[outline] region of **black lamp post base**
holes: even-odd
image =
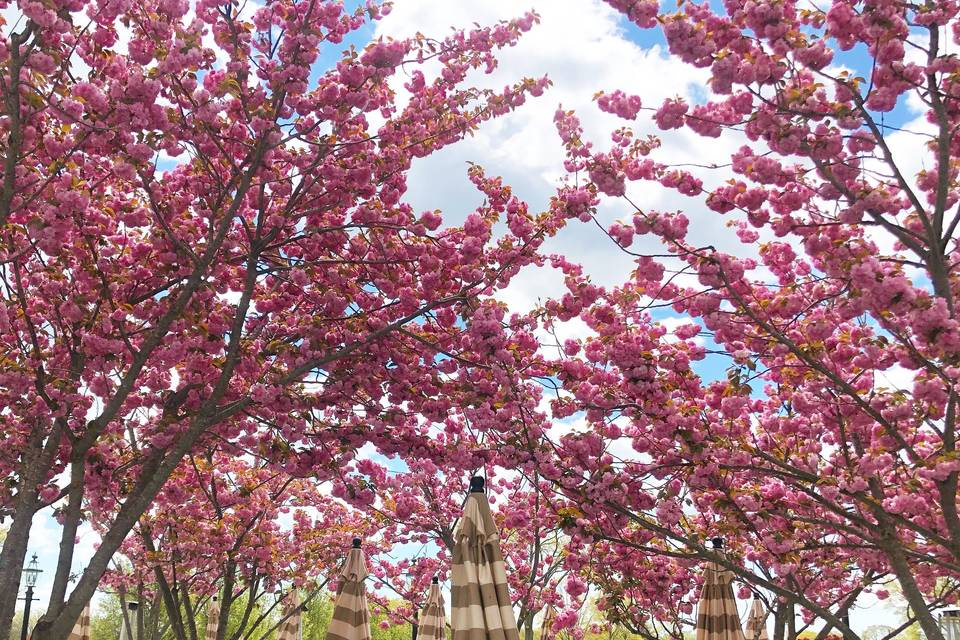
[[[28,586],[26,590],[22,629],[21,634],[21,640],[27,640],[29,631],[30,617],[30,610],[33,599],[33,586]]]

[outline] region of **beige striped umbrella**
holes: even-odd
[[[553,624],[556,617],[556,611],[552,604],[548,604],[541,624],[541,631],[540,640],[548,640],[554,636],[552,629]]]
[[[455,539],[452,555],[452,612],[453,640],[520,640],[508,590],[506,573],[497,530],[484,491],[482,478],[474,476],[462,516],[455,532]]]
[[[554,636],[552,629],[553,624],[556,617],[556,611],[552,604],[548,604],[541,624],[541,631],[540,640],[548,640]]]
[[[135,640],[137,636],[138,615],[137,611],[140,604],[136,601],[126,602],[126,613],[121,620],[121,640]]]
[[[205,640],[216,640],[220,617],[220,607],[215,596],[213,596],[207,609],[207,621],[205,635]]]
[[[746,625],[746,636],[747,640],[769,640],[767,632],[766,622],[768,614],[759,597],[755,594]]]
[[[696,628],[696,640],[745,640],[741,626],[732,584],[733,573],[712,561],[706,564],[704,581],[701,591]],[[714,549],[722,548],[722,541],[714,538]]]
[[[445,630],[446,626],[445,605],[437,577],[434,577],[425,603],[419,618],[418,640],[445,640],[446,636]]]
[[[327,640],[371,640],[369,613],[364,586],[364,580],[368,574],[364,556],[360,548],[360,538],[355,538],[341,572],[341,580],[338,588],[332,617],[327,634]]]
[[[300,600],[297,592],[293,590],[290,594],[284,607],[284,619],[279,628],[277,633],[276,640],[300,640],[302,610],[300,606]]]
[[[82,611],[80,617],[75,624],[73,629],[67,640],[90,640],[91,636],[91,607],[89,601]]]

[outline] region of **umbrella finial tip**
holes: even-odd
[[[714,549],[722,549],[723,547],[723,538],[719,537],[714,537],[711,541]]]
[[[352,541],[352,547],[357,549],[361,548],[361,538],[358,537],[354,537]]]
[[[473,476],[470,481],[470,493],[479,492],[484,492],[485,479],[481,476]]]
[[[432,584],[439,584],[439,578],[436,576],[435,575],[432,579]]]

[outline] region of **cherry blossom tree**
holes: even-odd
[[[572,179],[557,195],[570,212],[589,222],[603,199],[628,208],[629,215],[606,230],[618,246],[636,257],[636,269],[622,286],[600,291],[573,265],[565,265],[570,293],[546,307],[554,323],[580,316],[593,335],[561,345],[554,369],[560,389],[551,407],[554,419],[581,417],[582,424],[555,440],[560,459],[541,464],[541,472],[584,509],[570,526],[581,529],[587,543],[613,536],[622,547],[610,560],[629,567],[620,554],[668,552],[721,561],[749,586],[760,587],[853,638],[842,614],[862,590],[886,597],[874,580],[893,576],[927,638],[943,638],[931,609],[957,594],[939,589],[938,580],[956,581],[960,566],[956,434],[958,366],[957,251],[960,102],[957,3],[868,1],[687,3],[664,15],[653,0],[607,0],[640,28],[661,27],[671,55],[709,74],[708,94],[696,104],[680,96],[646,107],[641,86],[613,88],[597,96],[598,108],[634,122],[614,131],[610,147],[598,150],[584,136],[575,114],[561,110],[555,116]],[[680,130],[707,143],[718,136],[733,147],[728,163],[678,166],[658,158],[661,139],[642,123],[648,115],[660,131]],[[634,183],[650,183],[686,198],[686,211],[654,211],[631,196]],[[728,554],[714,553],[704,542],[714,535],[726,538]],[[723,215],[735,241],[701,231],[715,228]],[[680,324],[661,322],[667,313],[680,314]],[[719,362],[727,377],[706,376]]]
[[[242,457],[228,455],[220,450],[187,457],[175,471],[136,526],[134,536],[128,538],[120,548],[120,557],[127,559],[123,571],[107,573],[105,582],[127,592],[142,592],[145,586],[158,595],[175,639],[194,640],[203,636],[202,614],[211,597],[216,597],[221,612],[217,638],[239,639],[269,616],[275,606],[263,606],[269,595],[296,588],[317,590],[316,583],[325,584],[342,561],[342,551],[354,536],[370,537],[377,531],[377,525],[357,511],[319,492],[320,485],[273,470],[266,461],[253,465]],[[227,629],[233,607],[239,607],[229,634]]]
[[[438,465],[447,458],[436,455],[436,463],[431,460],[415,461],[402,471],[392,471],[385,465],[370,459],[358,460],[355,467],[344,474],[342,492],[348,496],[360,494],[364,489],[371,489],[377,496],[375,503],[358,506],[384,523],[380,535],[405,552],[401,554],[382,553],[373,559],[372,575],[389,595],[399,596],[405,604],[390,611],[394,620],[412,622],[423,601],[433,577],[447,579],[454,540],[454,531],[461,515],[469,479],[485,467],[484,460],[496,461],[497,457],[468,433],[459,432],[455,435],[436,433],[434,440],[439,448],[470,452],[471,465],[466,468]],[[545,498],[548,485],[539,487],[522,475],[509,473],[495,464],[490,465],[486,481],[494,519],[497,524],[512,598],[517,612],[517,625],[532,639],[534,631],[534,619],[549,603],[562,613],[579,608],[583,598],[564,599],[560,587],[570,571],[563,561],[566,537],[559,526],[557,516]],[[451,423],[459,422],[455,413],[448,417]]]
[[[51,598],[35,633],[51,640],[64,639],[117,551],[187,454],[203,443],[225,440],[240,451],[270,457],[274,468],[296,476],[312,474],[321,481],[367,442],[388,452],[415,451],[429,435],[411,413],[440,415],[455,399],[430,386],[431,377],[462,350],[478,356],[457,364],[465,370],[489,367],[505,356],[484,347],[489,296],[537,256],[538,245],[564,222],[550,212],[537,216],[503,199],[504,187],[475,167],[470,175],[489,200],[459,227],[443,227],[440,212],[417,213],[401,201],[411,161],[457,141],[487,119],[506,113],[543,89],[547,79],[522,79],[498,92],[473,88],[463,83],[468,71],[495,69],[495,50],[511,45],[537,18],[532,15],[435,39],[383,40],[338,56],[337,44],[383,11],[372,1],[351,14],[341,3],[324,0],[283,0],[265,5],[177,0],[24,2],[0,47],[3,163],[0,193],[0,407],[2,433],[0,510],[11,522],[0,555],[0,637],[8,634],[31,523],[36,512],[52,505],[64,527]],[[68,594],[74,539],[91,505],[97,505],[103,541]],[[389,82],[403,73],[410,100],[398,105]],[[489,395],[510,382],[499,368],[484,389]],[[409,413],[392,409],[386,400],[405,395]],[[510,231],[494,240],[491,227],[503,218]],[[493,429],[496,414],[475,426]],[[108,516],[102,501],[117,496]]]

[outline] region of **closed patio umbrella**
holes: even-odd
[[[747,640],[768,640],[766,621],[768,614],[758,595],[755,594],[746,625],[746,636]]]
[[[213,596],[207,609],[207,621],[205,635],[205,640],[216,640],[220,617],[220,607],[215,596]]]
[[[438,578],[434,577],[423,608],[419,618],[419,629],[418,636],[419,640],[445,640],[446,636],[445,632],[446,622],[444,600],[439,586]]]
[[[82,611],[80,617],[75,624],[73,629],[67,640],[90,640],[91,634],[91,607],[89,602]]]
[[[497,531],[484,490],[484,479],[475,476],[471,481],[470,491],[464,507],[464,513],[457,526],[452,554],[452,612],[453,640],[519,640],[515,617],[508,591],[506,572]]]
[[[284,620],[278,629],[277,640],[300,640],[301,634],[301,622],[302,610],[300,606],[300,600],[297,592],[293,591],[290,595],[284,607]]]
[[[701,590],[696,627],[696,640],[745,640],[741,626],[732,584],[733,573],[712,561],[706,564],[704,582]],[[713,543],[714,549],[722,549],[722,539],[714,538]]]
[[[552,626],[556,617],[556,611],[552,604],[548,604],[542,621],[540,640],[549,640],[555,636],[552,630]]]
[[[121,620],[121,640],[138,640],[138,613],[139,603],[135,601],[126,602],[126,611]]]
[[[359,538],[355,538],[341,572],[341,580],[338,588],[332,617],[327,634],[327,640],[371,640],[369,613],[364,586],[364,581],[368,573]]]

